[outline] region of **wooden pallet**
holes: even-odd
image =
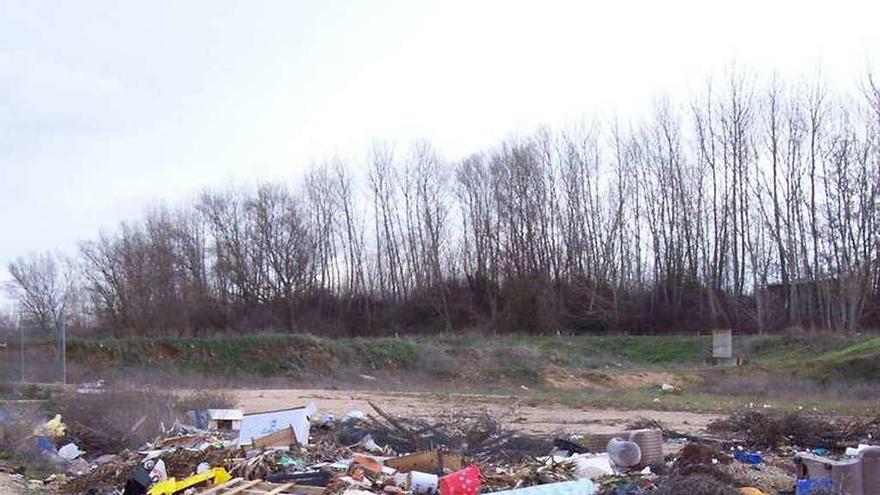
[[[227,482],[201,491],[198,495],[322,495],[324,488],[287,483],[281,484],[258,480],[249,481],[242,478],[233,478]]]

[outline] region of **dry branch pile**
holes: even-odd
[[[780,413],[745,410],[734,413],[727,418],[715,421],[708,426],[709,431],[722,435],[734,442],[754,449],[777,449],[785,447],[816,448],[827,448],[833,450],[841,450],[867,438],[880,438],[880,416],[868,420],[844,419],[829,420],[797,413]]]

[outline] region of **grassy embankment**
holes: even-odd
[[[555,402],[572,405],[724,411],[750,403],[777,407],[862,412],[871,407],[880,388],[880,337],[743,337],[735,339],[735,353],[748,359],[744,367],[717,368],[707,363],[711,352],[711,336],[589,336],[565,337],[469,335],[363,339],[325,339],[307,335],[257,334],[237,337],[80,340],[74,339],[69,342],[68,357],[73,369],[80,370],[83,380],[106,376],[137,376],[150,381],[173,375],[182,383],[202,383],[206,386],[302,387],[344,385],[354,387],[429,391],[433,393],[488,392],[519,396],[527,403]],[[673,380],[682,392],[661,395],[658,385]],[[376,380],[363,379],[362,375],[375,376]]]

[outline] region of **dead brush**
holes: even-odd
[[[865,438],[877,438],[880,433],[880,417],[869,419],[840,419],[832,422],[822,418],[798,413],[780,413],[749,410],[743,410],[735,413],[725,419],[718,420],[708,425],[708,431],[715,433],[721,433],[750,448],[761,449],[775,449],[788,445],[793,445],[810,448],[824,447],[836,450],[841,450]]]
[[[339,445],[355,445],[368,433],[379,445],[386,445],[396,452],[412,452],[436,448],[463,453],[467,456],[482,461],[521,460],[548,452],[552,447],[552,439],[516,432],[508,424],[516,409],[511,409],[507,414],[497,415],[486,413],[465,414],[461,411],[444,411],[432,419],[398,417],[385,412],[376,404],[370,403],[376,414],[367,416],[363,421],[349,425],[342,424],[335,434]]]
[[[25,454],[32,450],[36,453],[36,440],[34,436],[34,421],[27,421],[20,419],[16,419],[7,421],[0,425],[0,451],[6,456]]]
[[[116,453],[128,448],[136,448],[159,437],[177,422],[188,423],[185,410],[200,407],[227,407],[230,402],[228,397],[206,393],[184,396],[153,389],[119,389],[93,394],[64,393],[54,397],[46,407],[49,412],[61,415],[68,428],[68,437],[83,449],[93,454]]]

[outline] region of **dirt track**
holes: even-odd
[[[461,410],[467,412],[489,411],[495,414],[502,414],[509,411],[513,402],[510,398],[501,396],[473,395],[462,394],[449,397],[426,394],[391,392],[287,389],[283,390],[232,390],[228,391],[246,413],[279,409],[298,406],[313,401],[321,412],[328,411],[333,412],[337,418],[352,409],[359,409],[365,412],[372,412],[367,401],[372,400],[387,412],[406,417],[430,416],[438,410]],[[541,407],[518,406],[512,419],[514,426],[528,432],[539,433],[561,432],[578,433],[598,433],[618,430],[633,420],[644,417],[658,420],[668,428],[687,434],[697,434],[703,432],[707,424],[720,416],[693,412],[575,408],[558,405],[549,405]]]

